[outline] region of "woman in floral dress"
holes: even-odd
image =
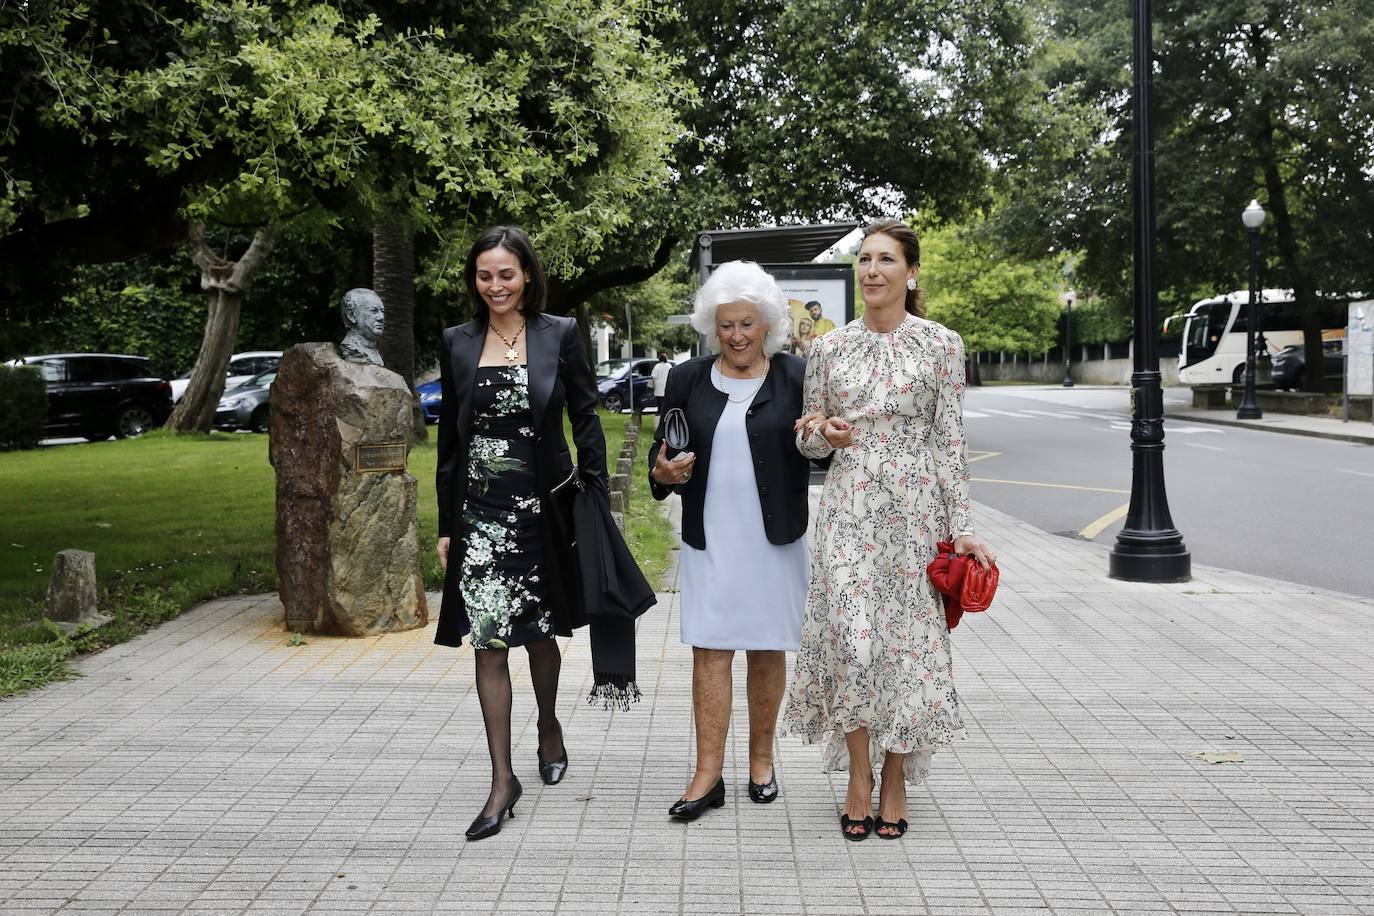
[[[436,643],[457,647],[468,634],[475,650],[477,686],[492,765],[492,784],[486,804],[466,833],[473,840],[496,834],[523,791],[510,760],[512,690],[508,658],[510,648],[526,648],[538,711],[538,769],[543,783],[558,784],[567,770],[568,758],[555,708],[562,657],[553,636],[570,634],[575,624],[568,597],[578,591],[571,547],[555,529],[550,492],[575,470],[562,429],[565,409],[571,423],[582,485],[605,492],[605,442],[596,410],[597,390],[575,320],[542,314],[548,282],[528,237],[516,227],[494,227],[473,243],[464,274],[478,318],[445,331],[441,373],[442,396],[436,481],[439,507],[438,556],[446,571]]]
[[[824,769],[850,771],[840,828],[847,839],[861,840],[871,832],[892,840],[906,831],[906,782],[919,783],[928,771],[933,751],[951,742],[963,727],[951,673],[950,639],[941,601],[925,574],[939,540],[952,539],[959,554],[973,553],[984,566],[995,560],[992,551],[972,534],[962,410],[964,375],[962,340],[955,332],[922,317],[918,287],[919,243],[912,229],[896,220],[885,220],[867,227],[857,266],[865,302],[864,317],[814,340],[804,383],[804,415],[798,422],[798,447],[809,459],[833,455],[815,524],[807,611],[784,719],[787,730],[812,742],[824,741]],[[873,767],[882,768],[878,817],[872,818]]]

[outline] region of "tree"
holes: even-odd
[[[667,179],[666,154],[679,129],[663,101],[676,95],[667,60],[641,28],[648,11],[635,0],[544,0],[538,4],[494,3],[328,3],[191,0],[154,7],[135,0],[27,5],[0,11],[0,81],[8,88],[10,119],[0,144],[0,288],[7,317],[42,314],[59,292],[40,280],[65,276],[64,263],[116,260],[169,246],[185,234],[187,220],[258,226],[319,210],[350,219],[399,218],[458,242],[495,218],[530,222],[554,269],[570,274],[631,217],[634,198]],[[196,370],[218,374],[207,362]]]
[[[928,316],[962,335],[968,353],[993,352],[1041,353],[1055,343],[1061,307],[1058,297],[1059,271],[1053,263],[1016,261],[980,239],[972,228],[952,226],[923,234],[920,281],[925,288]]]
[[[1374,103],[1366,89],[1374,83],[1374,26],[1366,0],[1339,0],[1313,5],[1290,0],[1212,3],[1178,0],[1155,15],[1157,172],[1159,233],[1158,284],[1162,300],[1185,304],[1200,290],[1244,287],[1248,260],[1240,212],[1253,196],[1265,202],[1273,220],[1265,231],[1264,285],[1290,287],[1306,308],[1305,342],[1308,360],[1321,360],[1318,294],[1374,289]],[[1036,58],[1043,89],[1035,108],[1041,129],[1026,140],[1027,155],[1009,163],[1010,203],[1001,215],[1003,234],[1030,256],[1082,249],[1081,279],[1124,310],[1130,303],[1131,263],[1129,56],[1129,10],[1101,0],[1080,4],[1049,0],[1042,7],[1045,36]],[[1315,373],[1304,382],[1315,391],[1325,383]]]
[[[263,263],[268,257],[280,233],[280,226],[274,225],[257,230],[246,252],[236,260],[216,254],[206,242],[203,224],[192,224],[188,239],[188,248],[191,259],[201,271],[201,285],[208,295],[208,310],[202,343],[186,390],[167,421],[166,427],[176,432],[210,432],[217,406],[223,393],[226,368],[237,338],[242,303]]]

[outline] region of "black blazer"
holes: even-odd
[[[565,407],[570,417],[580,476],[585,485],[607,492],[605,439],[596,411],[597,389],[575,319],[541,314],[529,320],[525,331],[530,400],[535,434],[536,479],[541,499],[545,560],[541,568],[557,634],[566,635],[582,623],[579,609],[563,599],[576,584],[576,559],[564,539],[555,536],[549,490],[568,475],[574,465],[562,428]],[[487,328],[485,322],[474,321],[444,330],[436,482],[439,516],[438,535],[452,537],[436,638],[437,644],[457,646],[470,628],[459,585],[463,546],[458,538],[466,489],[475,379]]]
[[[802,413],[802,394],[805,359],[779,352],[772,357],[768,375],[747,411],[746,423],[765,531],[770,543],[781,545],[790,544],[806,534],[810,464],[796,449],[793,425]],[[664,486],[649,478],[652,495],[661,501],[672,491],[682,495],[682,541],[696,549],[706,549],[703,515],[714,432],[727,403],[727,396],[711,382],[711,367],[716,357],[707,355],[689,360],[671,369],[660,411],[661,415],[676,406],[683,409],[689,429],[688,450],[696,454],[692,477],[684,485]],[[647,459],[651,472],[664,441],[661,418]]]

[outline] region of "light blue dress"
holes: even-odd
[[[728,402],[714,433],[703,511],[706,550],[699,550],[683,543],[680,556],[680,615],[682,643],[696,647],[747,650],[797,650],[808,588],[810,558],[804,535],[788,545],[775,545],[767,541],[745,421],[750,401],[746,396],[759,388],[759,380],[722,377],[713,365],[711,380],[731,398],[746,398]]]

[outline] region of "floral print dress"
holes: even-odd
[[[951,742],[963,729],[951,668],[950,639],[941,601],[925,573],[939,541],[971,533],[967,465],[963,423],[964,358],[961,337],[939,324],[909,315],[892,333],[874,332],[859,319],[814,341],[804,380],[803,410],[841,418],[854,427],[853,446],[835,451],[818,432],[797,443],[806,457],[834,456],[823,489],[812,542],[812,570],[802,635],[784,714],[784,729],[811,742],[824,741],[823,770],[846,770],[850,761],[844,735],[862,726],[870,730],[870,763],[881,768],[886,751],[903,754],[905,779],[916,784],[927,775],[933,751]]]
[[[540,568],[543,557],[535,467],[535,444],[526,366],[478,367],[473,398],[473,423],[467,470],[467,486],[461,525],[462,559],[460,585],[475,648],[507,648],[553,637],[552,613],[545,603]]]

